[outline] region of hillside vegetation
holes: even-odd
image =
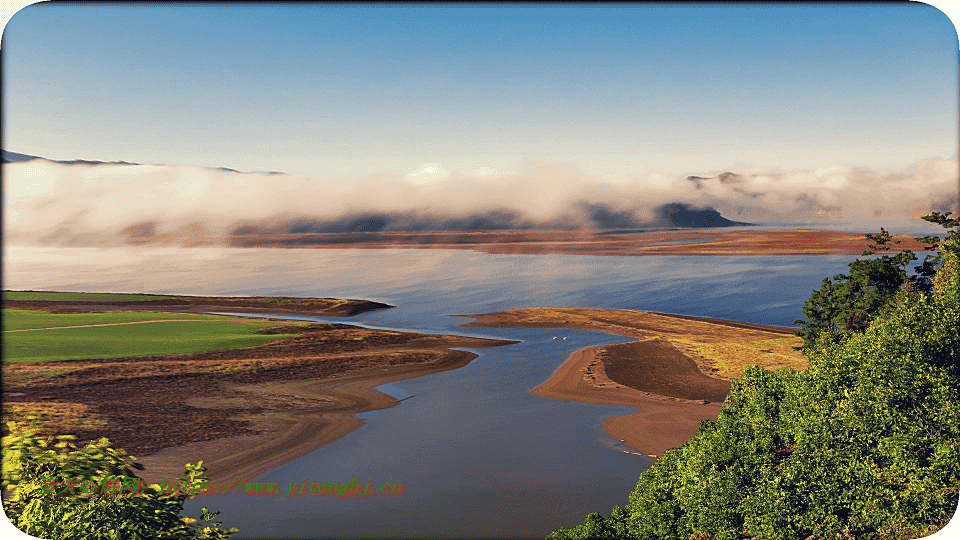
[[[625,507],[615,507],[607,519],[594,512],[580,525],[551,532],[549,540],[606,538],[728,540],[747,538],[794,540],[918,538],[933,533],[948,522],[956,509],[960,484],[960,250],[959,221],[936,213],[926,218],[952,230],[934,257],[927,256],[914,278],[901,271],[915,257],[909,252],[851,264],[851,275],[825,281],[805,308],[804,351],[810,359],[810,368],[800,372],[785,368],[773,373],[753,366],[734,382],[717,421],[703,421],[696,436],[681,447],[668,451],[649,469],[643,472]],[[885,250],[883,234],[873,236],[879,252]]]

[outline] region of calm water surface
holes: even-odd
[[[305,317],[403,330],[450,333],[522,340],[518,345],[473,350],[481,356],[461,369],[386,385],[380,389],[399,398],[411,397],[395,408],[363,414],[366,425],[342,439],[263,475],[258,481],[278,482],[286,492],[288,483],[305,481],[403,483],[405,492],[400,497],[342,498],[314,496],[272,497],[239,495],[201,498],[187,505],[193,513],[203,504],[219,510],[225,524],[241,528],[241,537],[401,537],[418,538],[541,537],[559,526],[577,524],[588,511],[606,514],[614,504],[623,504],[650,458],[625,454],[602,430],[602,418],[632,409],[573,403],[532,396],[528,391],[545,380],[576,350],[591,345],[620,342],[624,338],[591,332],[544,329],[458,328],[465,319],[449,316],[534,306],[638,309],[789,326],[821,279],[845,271],[853,256],[802,257],[629,257],[494,255],[455,250],[310,250],[190,248],[6,248],[3,257],[4,289],[146,292],[209,295],[272,295],[364,298],[390,303],[398,308],[365,314],[347,320]],[[569,337],[566,341],[550,339],[557,334]]]

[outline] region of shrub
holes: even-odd
[[[43,437],[39,435],[35,427],[8,422],[9,434],[3,438],[3,457],[2,486],[5,493],[3,508],[12,524],[27,534],[46,539],[143,540],[229,539],[238,529],[220,529],[221,522],[212,522],[216,514],[203,507],[200,520],[180,516],[184,502],[191,497],[183,492],[173,493],[165,492],[156,484],[144,487],[134,471],[144,469],[122,450],[114,448],[106,438],[79,449],[71,443],[72,436]],[[196,465],[187,464],[184,476],[178,480],[196,490],[205,479],[201,462]],[[118,484],[130,487],[123,493],[110,492],[102,486]]]

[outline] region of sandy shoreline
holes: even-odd
[[[235,477],[251,479],[271,469],[301,457],[360,428],[365,422],[355,414],[397,406],[400,402],[374,388],[385,383],[422,376],[464,366],[476,356],[471,353],[462,353],[439,364],[380,367],[367,368],[324,379],[306,380],[285,380],[237,385],[233,389],[248,396],[251,401],[290,399],[299,403],[295,409],[271,411],[237,418],[251,422],[250,429],[261,433],[197,442],[165,449],[138,460],[146,466],[143,476],[152,482],[182,474],[183,463],[203,460],[210,477],[218,481],[229,480]],[[606,418],[603,428],[607,434],[633,448],[638,453],[655,457],[694,436],[702,419],[716,419],[721,406],[719,401],[670,397],[629,387],[607,378],[602,358],[608,347],[596,346],[575,351],[550,379],[531,391],[536,396],[634,408],[639,412]],[[230,406],[225,400],[189,399],[185,404],[207,408]]]
[[[721,403],[671,398],[637,390],[617,383],[606,376],[599,354],[605,347],[595,346],[575,351],[550,379],[533,389],[531,393],[537,396],[591,403],[636,408],[639,412],[605,418],[604,431],[610,436],[632,447],[639,453],[656,457],[666,450],[680,445],[695,435],[700,422],[705,419],[716,420],[721,407]]]
[[[461,326],[485,327],[569,328],[632,337],[638,341],[582,349],[573,353],[546,382],[531,390],[534,395],[566,400],[634,408],[639,412],[605,418],[605,433],[646,455],[658,456],[668,449],[679,446],[695,435],[702,419],[716,419],[729,389],[729,379],[741,376],[747,365],[759,365],[769,369],[787,367],[800,370],[806,368],[806,358],[792,348],[800,343],[794,329],[726,320],[629,310],[578,308],[523,308],[494,313],[464,316],[476,319]]]
[[[234,386],[235,390],[249,395],[253,399],[292,399],[305,406],[242,417],[252,423],[250,428],[261,433],[198,442],[164,449],[155,454],[138,458],[145,468],[141,476],[151,481],[175,477],[183,473],[183,464],[202,460],[210,478],[216,481],[238,478],[250,480],[274,468],[311,453],[321,446],[336,441],[364,425],[365,421],[355,415],[359,413],[394,407],[401,402],[375,389],[378,385],[423,376],[461,367],[469,363],[477,355],[455,350],[460,354],[440,364],[391,366],[367,368],[324,379],[277,381]],[[186,402],[192,406],[217,407],[210,400],[194,399]]]
[[[30,414],[45,416],[50,429],[75,434],[80,442],[106,437],[146,466],[140,476],[152,482],[182,475],[185,464],[203,461],[209,477],[218,481],[239,476],[250,479],[347,435],[365,424],[356,414],[395,406],[401,402],[375,389],[383,384],[463,367],[478,355],[453,348],[476,348],[511,344],[515,341],[369,329],[353,325],[272,320],[270,333],[289,333],[301,335],[259,346],[189,354],[59,361],[53,374],[48,362],[3,363],[4,419]],[[3,306],[70,313],[96,311],[169,311],[189,314],[215,309],[264,313],[315,312],[324,315],[346,315],[393,306],[363,300],[311,299],[282,299],[281,308],[273,298],[178,297],[174,299],[137,302],[6,301]]]
[[[391,332],[324,323],[284,330],[304,334],[303,338],[281,341],[256,348],[178,356],[62,362],[70,371],[14,389],[8,385],[47,365],[20,364],[4,367],[4,402],[77,405],[107,421],[107,427],[86,434],[108,436],[147,466],[142,476],[152,482],[181,475],[185,463],[203,461],[209,477],[217,481],[255,477],[349,434],[365,423],[355,414],[396,406],[399,401],[374,389],[379,385],[461,367],[477,356],[453,347],[484,347],[513,343],[503,340]],[[643,454],[657,456],[694,436],[702,419],[716,419],[731,379],[743,367],[729,357],[770,365],[798,366],[796,358],[790,358],[792,329],[695,317],[675,316],[636,311],[562,308],[529,308],[482,315],[465,315],[477,319],[462,326],[577,328],[633,337],[639,341],[578,350],[545,382],[531,391],[537,396],[635,408],[639,412],[606,418],[605,432]],[[198,311],[198,305],[177,305],[172,311]],[[102,395],[117,396],[105,402]]]

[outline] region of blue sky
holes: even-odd
[[[882,5],[483,6],[211,5],[38,5],[23,9],[8,23],[3,39],[4,149],[56,159],[90,159],[215,166],[322,176],[409,172],[424,163],[438,163],[448,170],[515,170],[525,159],[574,164],[587,172],[706,174],[748,165],[790,171],[843,163],[857,167],[900,168],[925,159],[957,156],[958,41],[952,22],[936,9],[922,4]]]

